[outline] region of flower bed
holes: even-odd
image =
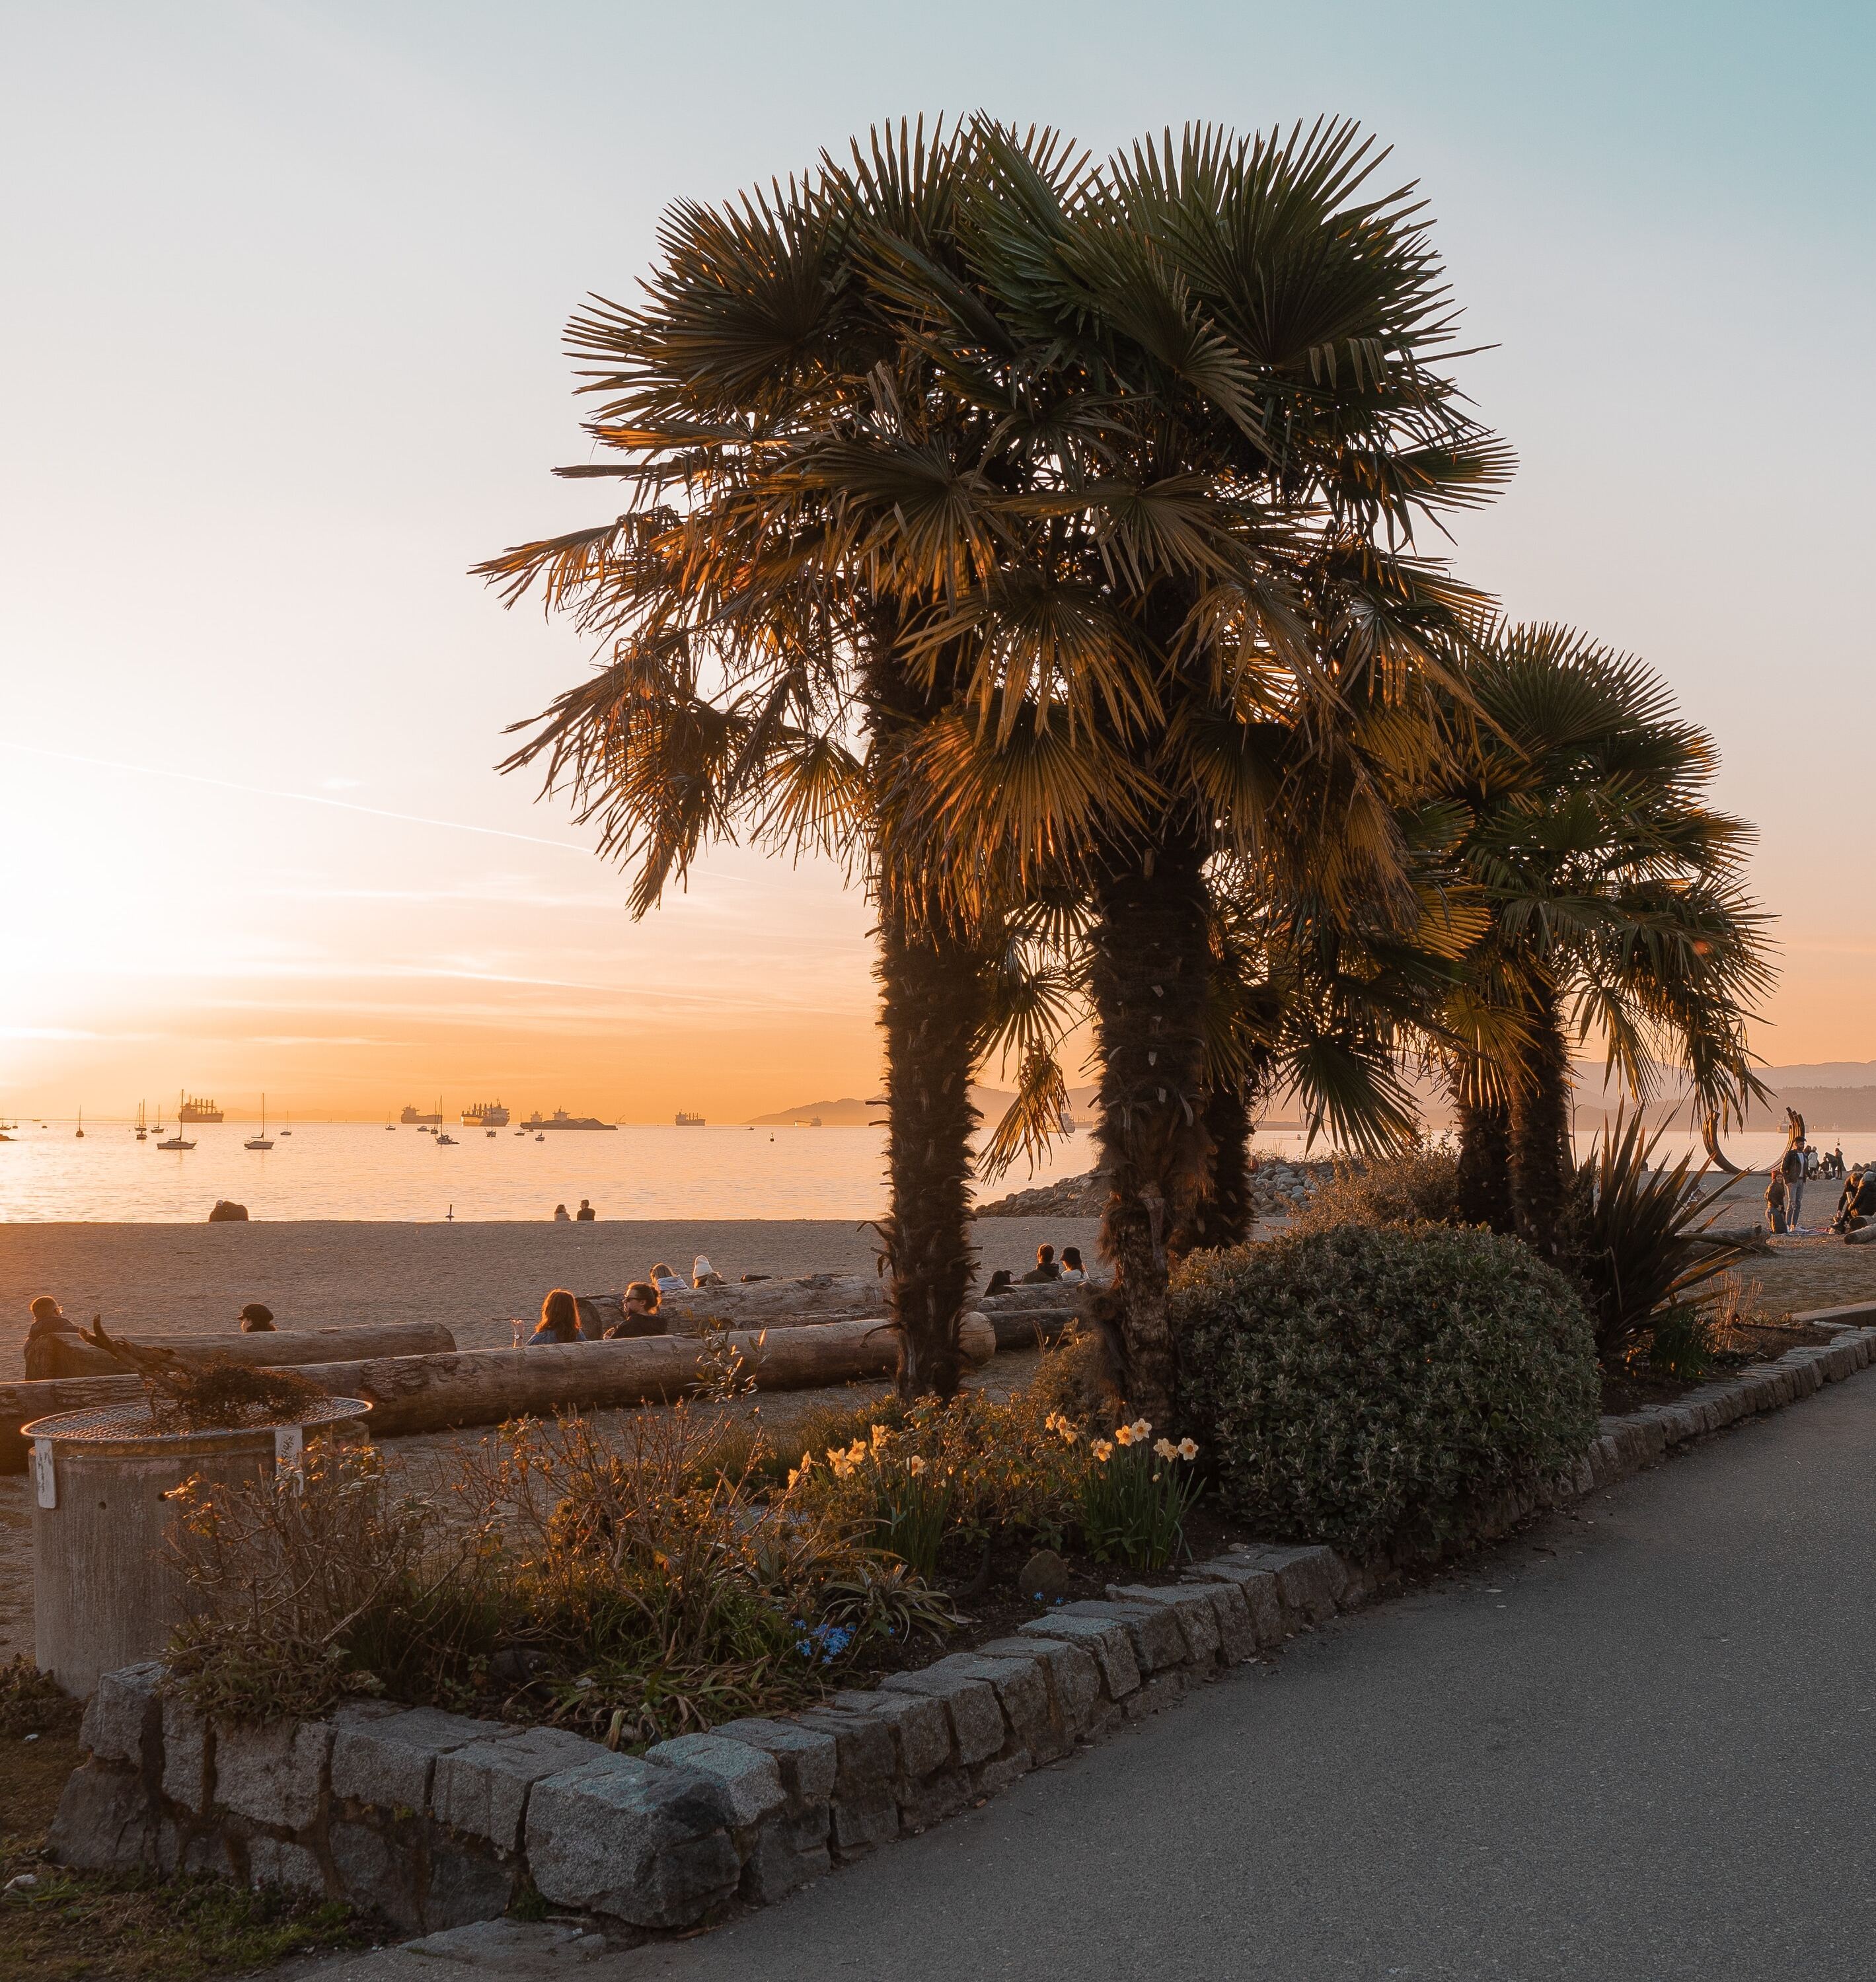
[[[624,1943],[709,1920],[738,1900],[753,1904],[977,1802],[1032,1768],[1180,1697],[1191,1687],[1372,1595],[1375,1572],[1327,1548],[1243,1546],[1190,1568],[1179,1584],[1114,1583],[1105,1600],[1056,1606],[1004,1636],[784,1717],[747,1717],[628,1756],[571,1734],[367,1701],[261,1728],[196,1712],[153,1666],[111,1676],[88,1710],[82,1737],[92,1757],[68,1782],[52,1840],[55,1856],[76,1866],[212,1870],[376,1907],[408,1929],[433,1929],[542,1904],[593,1915]],[[1808,1395],[1868,1365],[1876,1346],[1869,1311],[1806,1317],[1831,1340],[1665,1406],[1606,1420],[1568,1478],[1507,1493],[1473,1508],[1472,1540],[1490,1540],[1541,1507],[1607,1487],[1687,1441]]]

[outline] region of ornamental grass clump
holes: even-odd
[[[1480,1498],[1537,1483],[1573,1466],[1594,1436],[1600,1387],[1590,1320],[1573,1285],[1518,1243],[1478,1229],[1346,1226],[1193,1258],[1179,1273],[1173,1299],[1189,1420],[1207,1440],[1222,1501],[1230,1513],[1273,1538],[1331,1543],[1361,1553],[1433,1552],[1464,1527],[1467,1510]]]

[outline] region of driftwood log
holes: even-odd
[[[454,1352],[456,1346],[453,1333],[440,1323],[351,1324],[312,1330],[209,1335],[124,1334],[117,1338],[138,1349],[172,1351],[183,1363],[199,1364],[213,1356],[245,1368],[276,1367]],[[28,1343],[24,1362],[28,1379],[65,1379],[130,1373],[129,1364],[76,1336],[61,1333]]]
[[[689,1393],[703,1373],[706,1345],[693,1336],[663,1336],[603,1342],[379,1358],[289,1366],[330,1394],[366,1398],[375,1406],[368,1423],[373,1438],[499,1423],[512,1418],[673,1401]],[[822,1387],[890,1374],[899,1351],[893,1324],[877,1317],[763,1331],[726,1331],[711,1340],[743,1355],[743,1376],[764,1391]],[[42,1415],[133,1401],[143,1394],[142,1380],[134,1376],[91,1377],[0,1384],[0,1473],[25,1471],[28,1450],[18,1426]],[[983,1315],[966,1316],[963,1343],[973,1363],[986,1363],[996,1348],[996,1329]]]

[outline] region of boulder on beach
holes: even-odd
[[[208,1222],[248,1222],[249,1219],[249,1210],[244,1205],[222,1198],[217,1200],[209,1215]]]

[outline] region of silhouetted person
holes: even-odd
[[[1801,1230],[1801,1210],[1806,1169],[1802,1143],[1788,1147],[1781,1160],[1781,1169],[1786,1190],[1786,1217],[1788,1229],[1794,1234]]]
[[[540,1319],[529,1343],[530,1346],[578,1342],[582,1339],[577,1300],[570,1290],[556,1288],[549,1293],[543,1302]]]
[[[50,1295],[34,1298],[30,1305],[31,1323],[22,1346],[25,1374],[28,1380],[42,1380],[58,1375],[61,1370],[58,1344],[63,1342],[82,1343],[82,1333],[64,1315],[58,1301]]]
[[[582,1198],[578,1212],[575,1215],[575,1222],[596,1222],[597,1214],[588,1200]]]
[[[606,1340],[615,1340],[660,1335],[667,1332],[659,1311],[659,1290],[648,1281],[629,1283],[624,1293],[622,1320],[606,1331]]]
[[[559,1203],[554,1207],[553,1222],[570,1222],[569,1212],[564,1203]]]
[[[242,1331],[245,1333],[259,1333],[277,1332],[273,1312],[263,1303],[256,1302],[246,1304],[240,1310],[239,1317]]]
[[[1765,1204],[1768,1224],[1773,1235],[1784,1235],[1788,1230],[1787,1207],[1788,1200],[1787,1186],[1781,1164],[1771,1173],[1765,1194]]]
[[[1082,1284],[1087,1277],[1079,1247],[1067,1245],[1062,1250],[1059,1278],[1065,1284]]]
[[[1037,1248],[1036,1266],[1021,1276],[1021,1284],[1031,1284],[1052,1283],[1060,1278],[1060,1268],[1056,1260],[1055,1250],[1053,1245],[1044,1243]]]
[[[1000,1294],[1013,1283],[1014,1276],[1010,1270],[999,1269],[993,1272],[983,1290],[983,1298],[987,1298]]]

